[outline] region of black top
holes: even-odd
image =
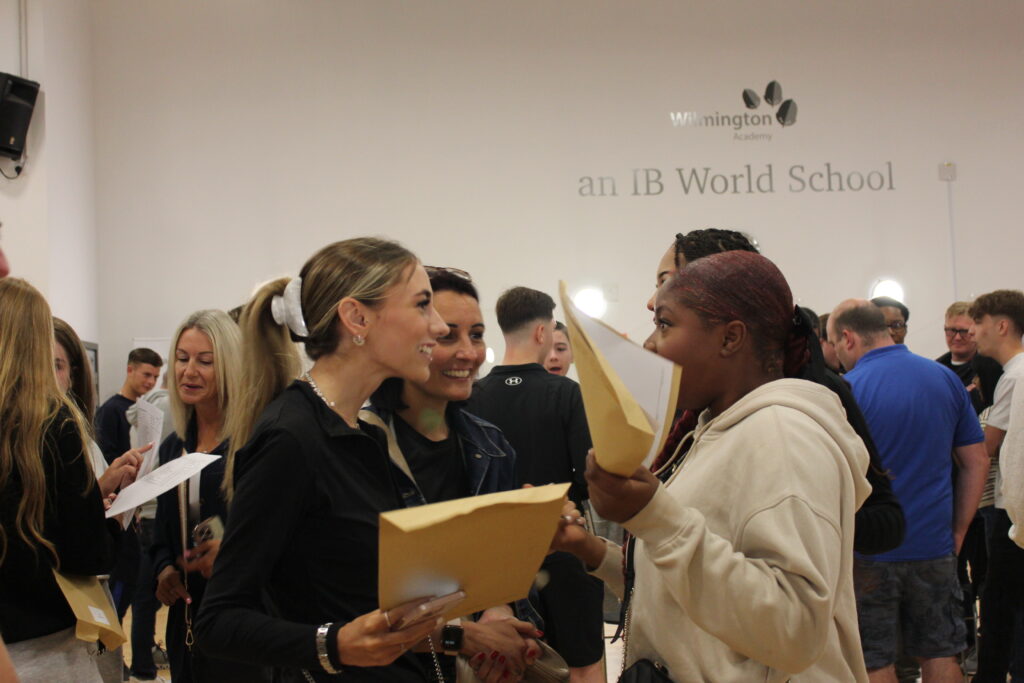
[[[63,408],[45,432],[42,457],[46,483],[46,502],[44,514],[43,536],[55,545],[62,572],[80,575],[95,575],[109,572],[116,557],[121,525],[115,520],[106,520],[100,492],[83,452],[82,443],[69,413]],[[16,531],[15,519],[22,494],[21,478],[14,470],[4,483],[0,503],[0,522],[6,533],[6,555],[0,565],[0,632],[6,642],[11,643],[55,633],[75,625],[75,618],[52,573],[53,561],[48,549],[28,546]],[[86,493],[86,483],[92,484]]]
[[[995,359],[976,353],[971,360],[964,363],[954,364],[951,352],[947,352],[935,360],[952,370],[958,376],[965,387],[974,385],[969,394],[976,414],[980,414],[986,408],[993,404],[995,387],[1002,373],[1002,367]]]
[[[153,540],[150,552],[153,561],[154,575],[158,575],[168,565],[177,565],[177,559],[183,556],[180,522],[178,487],[176,486],[158,497]],[[227,506],[220,489],[224,476],[227,447],[226,441],[209,453],[223,457],[206,466],[200,473],[199,518],[189,520],[190,527],[201,521],[213,516],[220,516],[223,523],[227,523]],[[162,443],[159,449],[159,465],[164,465],[186,453],[194,453],[197,443],[197,429],[194,421],[189,426],[187,437],[184,441],[173,431]],[[195,572],[188,575],[188,590],[194,605],[202,599],[206,582],[200,573]],[[194,545],[191,540],[192,535],[188,532],[187,536],[190,549]]]
[[[432,441],[418,432],[399,416],[395,414],[394,419],[395,435],[399,446],[413,475],[415,481],[427,502],[433,503],[471,496],[470,485],[458,437],[454,430],[450,430],[448,437],[441,441]]]
[[[384,433],[362,422],[353,430],[317,396],[306,383],[296,381],[269,405],[256,424],[251,440],[236,455],[235,494],[224,538],[196,625],[198,643],[209,655],[281,667],[286,680],[304,680],[298,669],[307,668],[316,680],[334,680],[319,666],[316,649],[317,626],[332,621],[335,625],[327,638],[329,657],[337,664],[336,632],[341,625],[379,607],[377,586],[379,513],[403,507],[392,478]],[[428,677],[413,654],[405,653],[389,667],[345,668],[346,680],[423,681]],[[262,591],[268,591],[275,615],[263,609]]]
[[[867,555],[890,551],[902,544],[905,534],[905,518],[902,507],[892,490],[890,475],[884,471],[878,451],[865,418],[846,380],[826,368],[822,383],[836,393],[844,408],[848,422],[864,443],[870,459],[866,477],[872,487],[871,493],[855,514],[854,550]]]
[[[494,367],[487,376],[476,382],[466,410],[500,427],[517,454],[516,471],[519,485],[527,483],[536,485],[571,482],[570,498],[578,504],[587,498],[586,483],[584,479],[587,452],[592,446],[579,385],[571,379],[549,373],[538,363]]]
[[[98,408],[95,415],[96,441],[108,463],[130,450],[130,426],[127,420],[126,411],[136,402],[120,394],[115,394]]]

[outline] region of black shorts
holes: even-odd
[[[859,558],[855,560],[854,579],[862,645],[866,665],[869,672],[895,663],[898,635],[902,637],[903,651],[908,656],[926,659],[955,656],[966,648],[966,631],[962,611],[962,593],[957,573],[957,560],[954,555],[929,560],[898,562],[876,562]]]
[[[600,661],[604,654],[603,583],[586,572],[580,560],[568,553],[557,552],[547,556],[538,579],[539,599],[533,604],[544,620],[545,639],[566,661],[570,667],[583,667]]]

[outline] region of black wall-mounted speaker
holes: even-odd
[[[8,74],[0,73],[0,156],[18,160],[22,158],[30,122],[40,87],[39,83]]]

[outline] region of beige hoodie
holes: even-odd
[[[871,490],[865,476],[869,460],[864,444],[848,424],[838,398],[825,387],[803,380],[787,379],[770,382],[749,393],[715,419],[701,416],[689,454],[675,475],[625,527],[638,538],[635,563],[636,576],[627,646],[627,663],[646,657],[665,664],[675,681],[866,681],[852,581],[854,514]],[[622,593],[621,549],[609,543],[609,552],[595,574]]]

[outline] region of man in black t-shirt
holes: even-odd
[[[506,348],[503,362],[475,384],[467,411],[499,426],[515,450],[518,484],[541,484],[571,482],[570,497],[581,508],[588,495],[584,476],[586,455],[591,445],[579,384],[567,378],[548,373],[542,365],[552,346],[555,322],[553,317],[554,301],[547,294],[524,287],[515,287],[502,294],[496,305],[498,321],[505,338]],[[536,607],[545,620],[546,639],[566,660],[570,667],[570,681],[603,681],[603,588],[600,582],[587,574],[578,559],[565,553],[552,553],[545,561],[541,571],[547,583],[539,588],[540,600]]]
[[[977,353],[977,344],[974,338],[974,324],[968,313],[970,302],[955,302],[946,310],[944,332],[948,352],[935,360],[954,371],[968,390],[975,410],[979,415],[987,407],[992,405],[995,386],[1002,373],[1002,367],[997,361]]]
[[[960,379],[970,396],[975,412],[979,415],[992,404],[995,386],[1002,373],[1002,366],[996,361],[978,353],[974,333],[974,323],[969,314],[970,302],[957,301],[948,307],[945,314],[944,333],[948,351],[935,361],[951,369]],[[965,536],[958,558],[958,572],[964,596],[964,611],[967,628],[968,651],[965,660],[965,667],[971,674],[976,668],[976,600],[982,592],[987,573],[988,559],[985,535],[985,519],[992,511],[993,495],[998,467],[994,461],[988,475],[981,505]],[[953,475],[955,480],[958,470],[954,466]]]
[[[108,464],[131,449],[130,436],[130,427],[126,415],[127,410],[135,403],[137,399],[150,391],[156,384],[163,362],[159,354],[148,348],[141,347],[132,350],[129,355],[125,380],[119,392],[111,397],[98,408],[95,416],[96,440]]]
[[[141,347],[132,350],[129,354],[125,380],[119,392],[103,403],[95,414],[96,441],[108,464],[131,449],[130,428],[125,412],[143,395],[149,392],[156,384],[163,362],[159,354],[149,348]],[[152,577],[142,572],[143,563],[149,563],[147,539],[151,533],[152,520],[148,520],[150,534],[143,534],[143,540],[139,536],[139,527],[136,523],[130,524],[123,535],[116,563],[110,575],[110,589],[119,618],[123,619],[129,607],[134,605],[133,617],[138,624],[153,623],[158,605],[153,597],[155,585],[141,586],[141,590],[147,593],[146,600],[138,600],[140,575]],[[141,635],[133,633],[132,647],[136,655],[133,659],[131,672],[137,680],[155,680],[156,671],[151,652],[154,643],[152,634]]]

